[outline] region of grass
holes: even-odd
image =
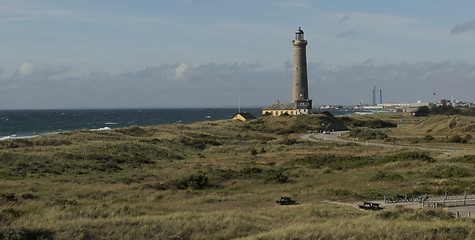
[[[414,150],[399,150],[354,144],[304,141],[299,138],[302,133],[315,131],[335,118],[326,115],[267,117],[247,123],[229,120],[200,122],[188,125],[179,124],[144,127],[134,127],[105,131],[80,130],[28,139],[13,139],[0,142],[0,239],[236,239],[339,239],[343,238],[366,239],[380,238],[401,239],[443,239],[449,236],[454,239],[473,239],[474,220],[468,219],[454,219],[441,210],[395,209],[378,213],[362,211],[351,207],[334,205],[322,201],[329,200],[348,202],[380,199],[397,194],[412,196],[425,193],[435,194],[473,192],[475,188],[473,157],[475,153],[472,143],[429,142],[424,144],[433,145],[444,144],[470,149],[462,152],[447,154]],[[454,116],[437,116],[426,118],[419,124],[412,124],[412,117],[401,114],[379,114],[372,116],[360,116],[352,122],[382,124],[377,119],[398,124],[398,128],[378,129],[389,136],[424,137],[431,126],[435,140],[445,134],[459,135],[474,134],[465,131],[471,119],[455,116],[457,122],[453,129],[449,126]],[[274,202],[281,196],[290,196],[300,204],[293,206],[279,206]]]

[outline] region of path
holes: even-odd
[[[318,139],[324,140],[327,141],[332,141],[348,143],[356,143],[362,145],[366,145],[384,147],[397,148],[401,148],[417,149],[427,151],[453,152],[461,151],[466,149],[457,149],[437,148],[419,147],[415,146],[399,145],[386,144],[369,142],[363,142],[347,140],[339,138],[340,135],[344,133],[348,133],[350,131],[341,131],[339,132],[331,132],[328,134],[323,133],[311,134],[306,134],[301,136],[301,138],[306,140],[313,141],[317,141],[316,139],[312,138],[312,136]]]

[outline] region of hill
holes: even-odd
[[[377,213],[364,211],[350,207],[329,204],[324,200],[334,200],[348,202],[381,199],[385,196],[403,195],[416,196],[423,194],[458,194],[464,191],[473,192],[475,188],[475,154],[472,140],[466,143],[449,143],[469,149],[455,154],[381,148],[348,143],[308,142],[298,138],[303,133],[322,130],[336,121],[366,129],[390,123],[397,124],[398,128],[377,129],[400,138],[421,138],[430,128],[435,139],[448,133],[460,135],[473,126],[472,118],[455,116],[456,125],[447,129],[454,116],[424,118],[416,124],[408,115],[381,114],[370,116],[357,116],[349,118],[337,118],[327,115],[266,117],[249,122],[227,120],[201,122],[188,125],[178,124],[99,131],[80,130],[28,139],[13,139],[0,142],[0,239],[230,239],[234,238],[253,239],[339,239],[346,238],[369,239],[379,238],[402,239],[412,238],[443,239],[450,237],[454,239],[473,238],[475,221],[454,218],[441,209],[426,209],[418,210],[398,208]],[[290,196],[300,204],[292,206],[279,206],[274,202],[281,196]]]

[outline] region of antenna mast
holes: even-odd
[[[241,113],[241,111],[240,108],[241,110],[240,103],[240,97],[238,97],[238,113]]]

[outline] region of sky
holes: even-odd
[[[361,102],[371,104],[373,86],[382,91],[383,102],[435,102],[442,98],[475,102],[475,1],[465,0],[410,0],[389,1],[373,0],[178,0],[100,0],[0,0],[0,109],[131,108],[220,107],[250,106],[263,107],[274,103],[291,101],[293,47],[291,43],[299,26],[308,42],[307,51],[309,98],[317,105],[355,105]]]

